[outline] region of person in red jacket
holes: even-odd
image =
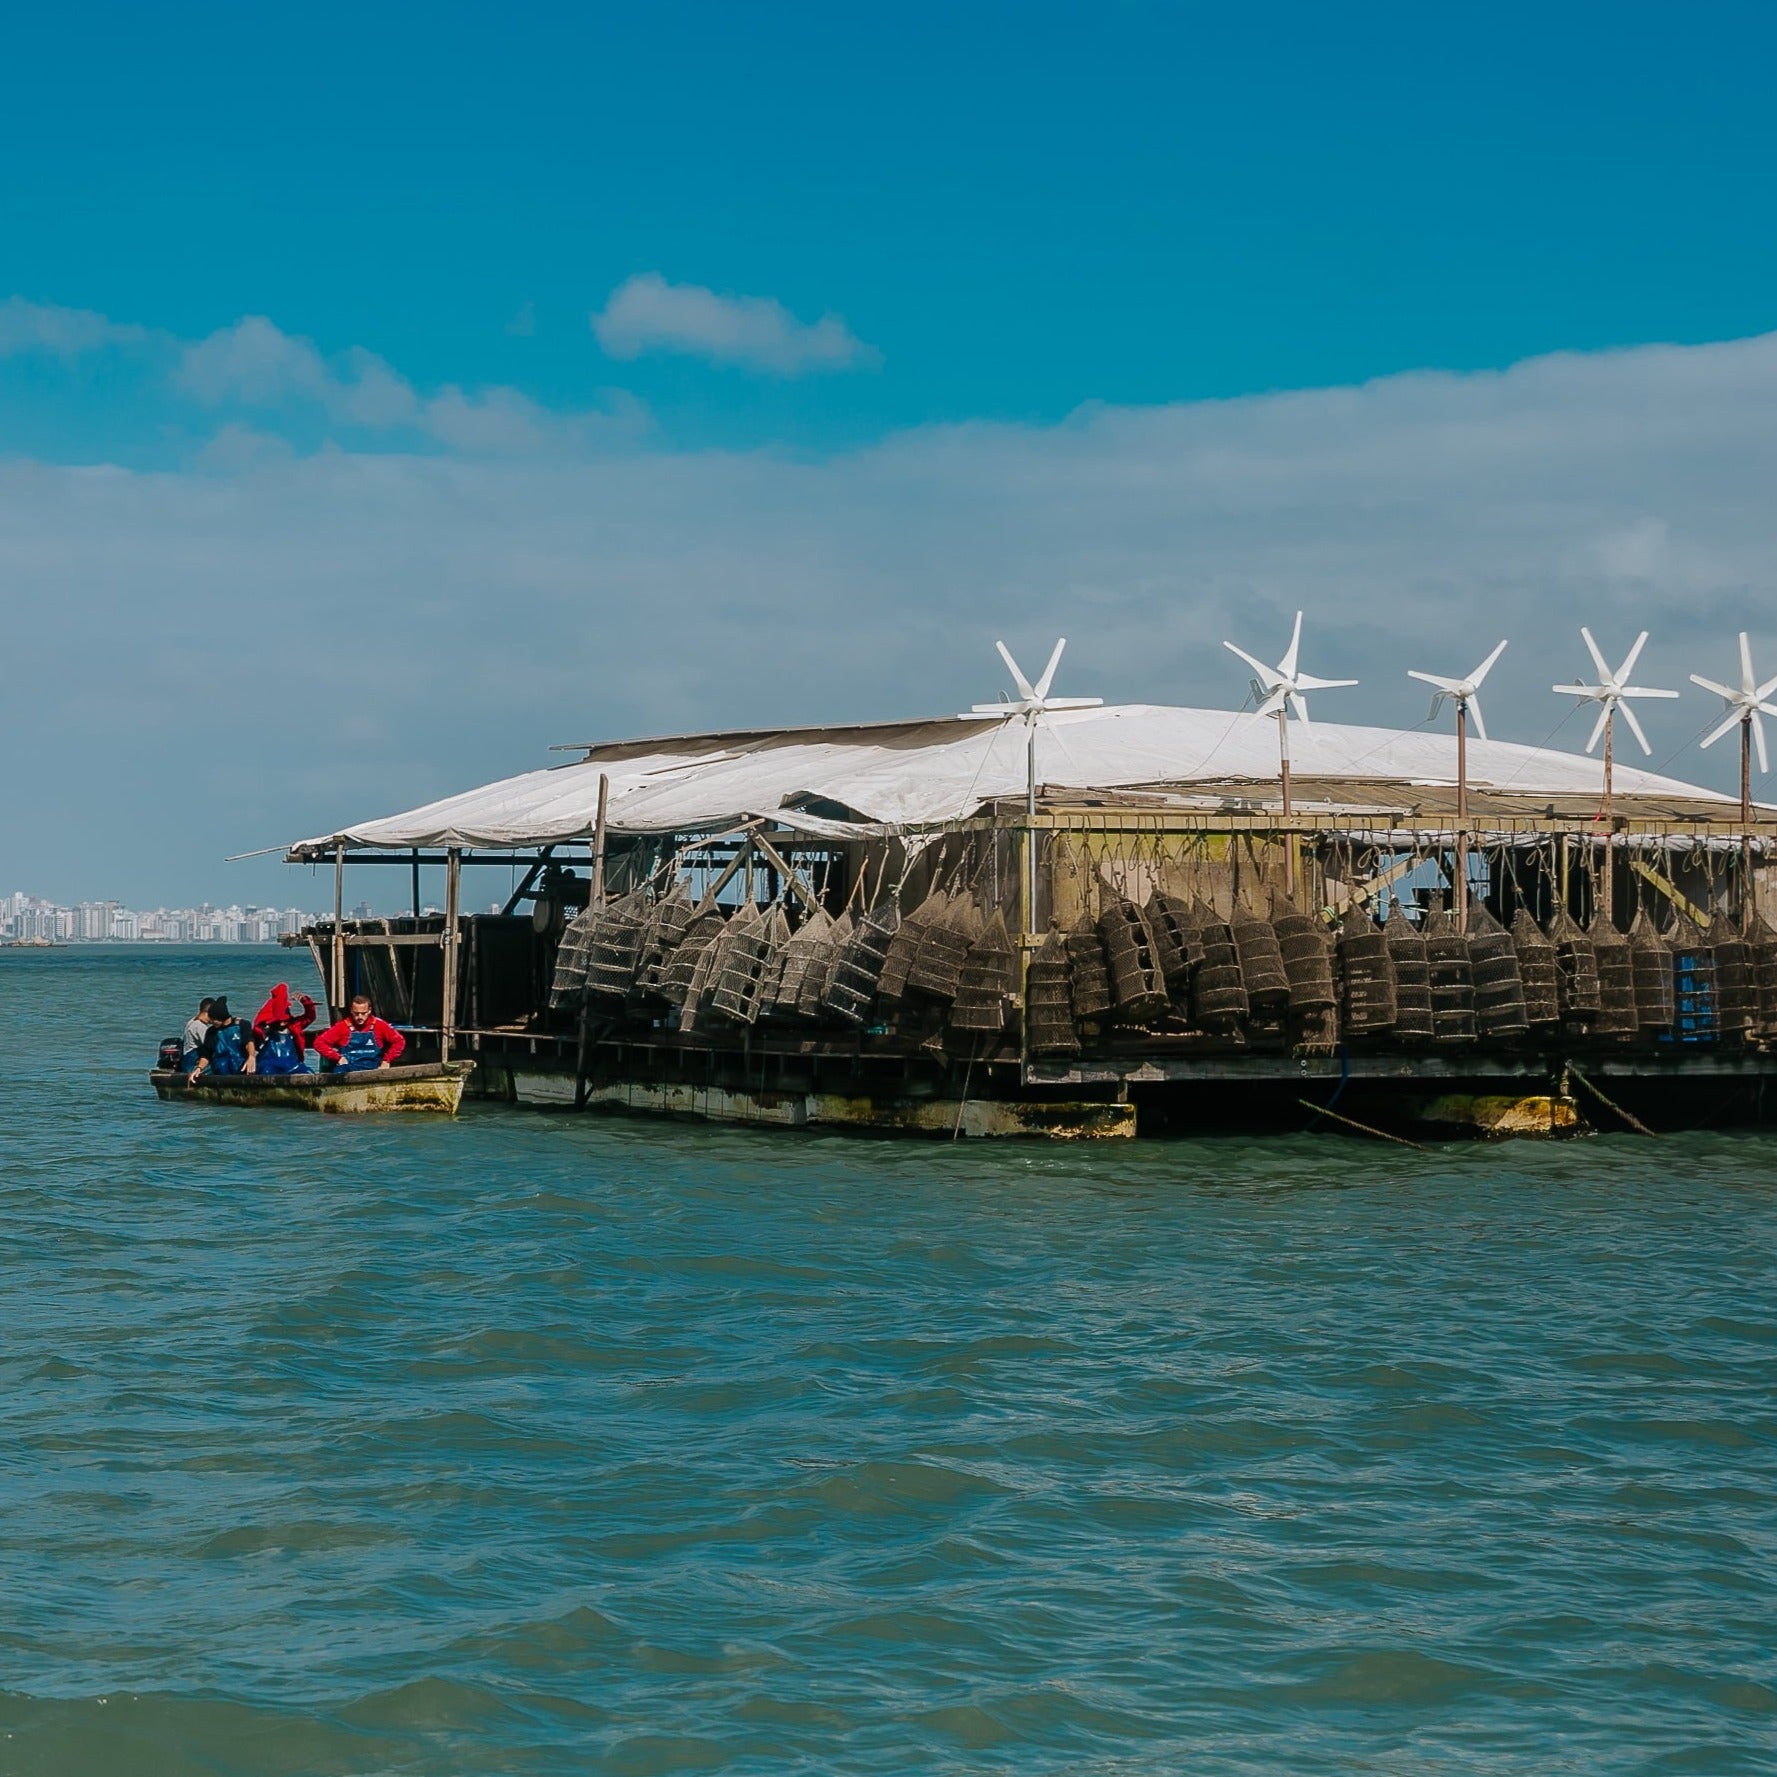
[[[335,1023],[315,1038],[315,1050],[341,1070],[354,1071],[389,1067],[405,1051],[405,1038],[393,1027],[375,1015],[368,995],[357,995],[350,1003],[349,1016]]]
[[[276,1074],[306,1072],[304,1033],[316,1016],[316,1003],[307,994],[299,996],[303,1010],[300,1015],[293,1014],[287,984],[278,983],[253,1020],[253,1032],[261,1065],[259,1071]]]

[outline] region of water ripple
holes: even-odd
[[[1339,1140],[1196,1143],[1094,1151],[796,1139],[474,1109],[448,1123],[260,1117],[154,1103],[140,1071],[185,1002],[221,984],[245,1000],[283,971],[277,956],[71,952],[0,960],[10,1038],[0,1096],[6,1338],[0,1344],[0,1771],[61,1776],[636,1772],[1500,1773],[1777,1771],[1777,1394],[1777,1194],[1769,1139],[1728,1136],[1412,1154]],[[92,1047],[39,1060],[16,1040],[72,1003],[93,1008]]]

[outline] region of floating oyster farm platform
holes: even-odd
[[[1055,700],[976,718],[728,732],[585,746],[570,761],[300,843],[288,859],[333,866],[336,916],[305,931],[334,1012],[362,989],[429,1059],[475,1061],[474,1094],[530,1104],[963,1136],[1111,1137],[1229,1127],[1534,1134],[1759,1120],[1777,1064],[1777,937],[1761,909],[1774,811],[1606,760],[1482,739],[1162,706],[1063,707]],[[369,867],[407,873],[408,917],[347,920],[347,877]],[[442,913],[424,911],[422,875],[442,885]]]

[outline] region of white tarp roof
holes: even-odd
[[[904,724],[717,734],[593,747],[584,759],[488,784],[402,814],[364,821],[300,843],[291,852],[313,856],[342,843],[352,848],[523,848],[593,835],[601,773],[609,778],[608,830],[630,834],[714,831],[754,817],[778,818],[812,831],[854,831],[850,822],[913,826],[966,818],[986,800],[1023,795],[1026,783],[1025,732],[1020,724],[941,719]],[[1277,779],[1278,751],[1275,722],[1252,714],[1153,705],[1124,705],[1051,713],[1038,733],[1038,776],[1045,785],[1072,790]],[[1317,722],[1291,725],[1292,771],[1304,778],[1447,786],[1456,779],[1453,735]],[[1599,795],[1603,786],[1601,760],[1507,742],[1469,740],[1470,787],[1529,796]],[[1616,795],[1727,803],[1719,793],[1619,763],[1612,774]],[[810,799],[816,804],[806,816],[789,812]]]

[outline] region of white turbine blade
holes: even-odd
[[[1760,712],[1756,708],[1752,711],[1750,719],[1760,773],[1768,775],[1769,767],[1763,723]]]
[[[1043,705],[1044,711],[1051,711],[1102,707],[1104,699],[1097,697],[1057,697],[1045,699]]]
[[[1303,619],[1303,613],[1299,610],[1295,616],[1292,637],[1287,651],[1278,668],[1282,677],[1292,678],[1296,675]]]
[[[1359,681],[1352,679],[1339,680],[1319,678],[1304,674],[1297,674],[1294,680],[1297,690],[1304,691],[1350,687],[1357,685]]]
[[[1700,743],[1700,748],[1705,749],[1739,724],[1743,717],[1741,709],[1737,707],[1730,711],[1720,722]]]
[[[1592,686],[1576,683],[1565,685],[1556,685],[1551,688],[1553,692],[1560,695],[1571,695],[1584,700],[1595,700],[1604,696],[1607,690],[1604,685]]]
[[[1777,675],[1757,688],[1756,699],[1760,704],[1767,701],[1777,689]]]
[[[1723,685],[1693,673],[1690,677],[1691,682],[1731,703],[1737,703],[1740,695]]]
[[[1646,755],[1651,755],[1651,746],[1633,710],[1626,702],[1619,706],[1626,722]]]
[[[1453,694],[1460,691],[1464,682],[1408,668],[1406,676],[1437,687],[1440,691]]]
[[[1626,679],[1632,670],[1649,636],[1649,632],[1642,630],[1614,677],[1619,685]]]
[[[960,712],[957,719],[970,720],[999,720],[1018,714],[1020,706],[1008,703],[972,706],[968,712]]]
[[[1745,694],[1751,695],[1756,688],[1751,659],[1749,636],[1747,632],[1739,632],[1738,638],[1740,659],[1742,671],[1742,689]]]
[[[1042,675],[1035,688],[1035,697],[1039,700],[1045,699],[1055,674],[1058,664],[1066,645],[1066,637],[1058,639]]]
[[[1288,690],[1287,695],[1290,706],[1301,723],[1305,726],[1311,726],[1307,703],[1299,687]]]
[[[1488,738],[1486,732],[1479,699],[1471,694],[1466,703],[1468,715],[1473,725],[1477,738],[1484,741]]]
[[[1617,695],[1624,698],[1656,698],[1669,699],[1676,698],[1681,694],[1676,691],[1668,689],[1631,686],[1619,686]]]
[[[1470,675],[1466,683],[1472,688],[1478,688],[1485,678],[1488,672],[1503,652],[1508,644],[1507,640],[1502,640]]]
[[[1258,676],[1261,684],[1267,691],[1275,690],[1283,681],[1283,676],[1275,669],[1265,664],[1230,641],[1224,641],[1223,645],[1253,669]]]
[[[1610,677],[1608,666],[1588,628],[1581,626],[1580,633],[1595,664],[1601,680],[1608,681]]]
[[[1599,716],[1584,751],[1591,755],[1603,734],[1611,713],[1612,705],[1607,700],[1601,708]]]
[[[1027,700],[1036,698],[1037,694],[1029,682],[1022,673],[1011,653],[1003,641],[996,641],[996,647],[1009,671],[1021,696]]]

